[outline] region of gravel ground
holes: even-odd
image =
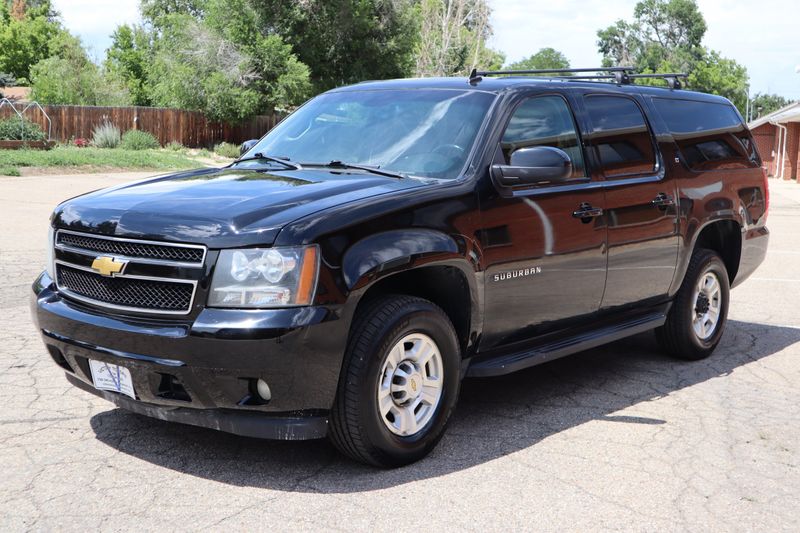
[[[326,441],[269,443],[132,415],[68,385],[58,367],[49,359],[31,323],[28,306],[29,286],[44,262],[47,216],[57,201],[85,191],[134,179],[142,174],[0,178],[0,211],[5,229],[0,236],[0,305],[3,315],[0,342],[0,530],[273,530],[277,529],[414,531],[467,530],[798,531],[800,525],[800,316],[796,308],[800,286],[800,186],[772,180],[771,241],[767,260],[751,279],[733,291],[729,326],[714,356],[697,363],[675,362],[661,355],[650,333],[502,378],[466,381],[454,421],[435,453],[417,464],[393,471],[376,471],[341,458]]]

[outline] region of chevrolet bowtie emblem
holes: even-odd
[[[95,259],[90,267],[103,276],[109,276],[113,277],[114,275],[122,273],[127,263],[126,261],[117,261],[114,257],[102,256]]]

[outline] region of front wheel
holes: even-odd
[[[417,461],[431,451],[440,439],[457,400],[460,384],[460,353],[455,331],[446,314],[434,304],[424,299],[400,295],[381,297],[359,310],[353,325],[337,394],[330,418],[330,439],[340,451],[358,461],[381,467],[395,467]]]
[[[726,267],[717,253],[707,249],[698,249],[693,254],[682,285],[676,296],[666,322],[657,332],[658,339],[667,352],[677,358],[688,360],[698,360],[710,356],[722,337],[727,316],[729,301],[729,282]]]

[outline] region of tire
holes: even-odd
[[[338,450],[359,462],[386,468],[402,466],[420,460],[434,448],[443,434],[458,397],[460,386],[460,351],[456,333],[448,317],[439,307],[424,299],[401,295],[391,295],[378,298],[359,310],[352,327],[335,401],[331,411],[329,438]],[[431,341],[435,352],[429,351]],[[438,381],[438,396],[434,389]]]
[[[656,330],[658,340],[667,353],[676,358],[687,360],[698,360],[706,358],[714,351],[722,336],[727,318],[729,302],[729,281],[726,268],[720,256],[712,250],[700,248],[694,251],[681,287],[675,297],[665,324]],[[710,278],[718,283],[718,291],[712,291],[713,285]],[[713,318],[715,305],[718,312],[715,322]]]

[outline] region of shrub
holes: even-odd
[[[238,158],[240,155],[240,146],[225,142],[218,144],[214,147],[214,153],[220,156],[230,158]]]
[[[121,134],[119,128],[118,128],[107,121],[102,124],[93,128],[92,145],[99,148],[117,148],[121,141]]]
[[[39,125],[26,119],[20,119],[16,117],[0,120],[0,140],[13,140],[36,141],[42,141],[46,140],[46,136]]]
[[[90,141],[84,138],[75,138],[74,141],[74,145],[79,148],[85,148],[90,146]]]
[[[122,136],[121,145],[120,143],[121,148],[129,150],[137,150],[153,149],[161,147],[158,141],[151,133],[139,130],[129,130]]]
[[[185,147],[179,142],[175,141],[172,141],[166,145],[165,148],[172,151],[178,152],[183,151]]]

